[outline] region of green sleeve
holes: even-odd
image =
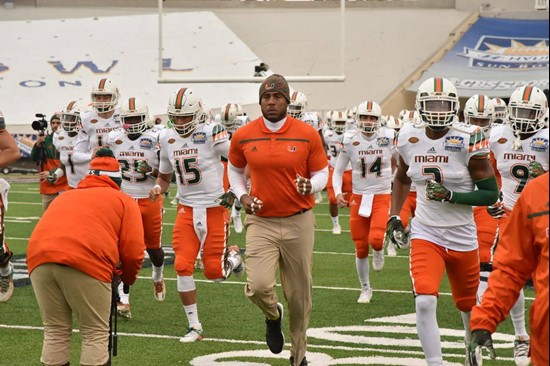
[[[452,192],[452,196],[449,202],[473,206],[489,206],[495,203],[498,199],[499,190],[496,178],[495,176],[487,178],[475,182],[477,189],[472,192],[463,193],[461,192]]]

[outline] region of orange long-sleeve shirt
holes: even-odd
[[[548,288],[549,284],[549,174],[545,174],[528,183],[515,205],[509,221],[502,234],[495,255],[493,263],[493,270],[489,278],[488,285],[481,304],[473,308],[471,316],[471,330],[482,329],[494,332],[498,324],[505,319],[516,300],[520,290],[532,274],[536,295],[530,310],[531,356],[534,365],[549,365],[549,359],[549,292]]]
[[[104,282],[111,282],[117,266],[121,263],[121,280],[128,285],[134,284],[143,260],[145,247],[142,220],[138,205],[131,197],[122,192],[119,188],[109,177],[89,175],[80,182],[77,189],[65,192],[54,200],[34,229],[29,241],[27,253],[27,266],[30,274],[37,266],[46,263],[58,263],[70,266]]]

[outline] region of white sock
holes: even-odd
[[[240,211],[242,208],[242,204],[239,202],[241,201],[235,200],[234,207],[236,211]]]
[[[516,302],[510,311],[510,317],[512,321],[514,327],[515,333],[516,338],[521,336],[522,337],[529,338],[528,334],[525,327],[525,301],[524,292],[522,288]]]
[[[417,295],[415,299],[416,309],[416,324],[419,337],[425,356],[426,361],[429,366],[443,366],[443,361],[441,347],[440,334],[436,316],[437,298],[431,295]]]
[[[368,257],[366,257],[362,259],[356,257],[356,267],[359,280],[361,286],[361,290],[364,291],[368,290],[370,288],[369,273],[369,264]]]
[[[464,341],[467,348],[471,340],[470,339],[471,332],[470,327],[470,312],[464,312],[460,311],[461,315],[464,326],[465,332],[465,336]]]
[[[482,271],[480,274],[480,280],[478,287],[477,294],[477,304],[480,304],[482,300],[483,295],[486,290],[488,286],[488,278],[490,274],[490,272]],[[483,279],[481,279],[481,278],[485,278]]]
[[[121,303],[125,304],[129,304],[129,298],[130,294],[125,294],[123,290],[123,286],[124,286],[122,282],[121,281],[118,287],[118,291],[120,300]]]
[[[8,262],[8,265],[1,267],[0,268],[0,275],[3,276],[8,276],[11,272],[13,268],[13,264],[10,262]]]
[[[159,267],[158,267],[153,264],[152,265],[152,279],[153,281],[158,282],[162,280],[163,278],[163,272],[164,264]]]
[[[196,328],[201,329],[201,325],[199,321],[197,305],[195,302],[195,304],[187,305],[183,305],[184,310],[186,314],[188,321],[189,327],[192,327]]]
[[[335,226],[339,226],[339,219],[338,215],[334,217],[331,216],[332,222],[334,227]]]

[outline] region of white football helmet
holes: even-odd
[[[131,97],[124,100],[120,108],[120,112],[121,124],[126,134],[131,135],[143,133],[147,128],[150,122],[148,107],[141,99],[135,97]]]
[[[331,118],[331,126],[332,130],[339,134],[340,134],[346,131],[348,126],[347,123],[347,117],[344,112],[340,111],[332,111]]]
[[[227,103],[222,106],[220,110],[221,124],[225,127],[228,132],[234,132],[238,127],[239,122],[237,116],[238,118],[238,105],[233,103]]]
[[[420,86],[417,93],[415,106],[423,122],[430,127],[435,128],[444,128],[452,124],[459,109],[459,101],[456,88],[452,82],[444,78],[436,78],[432,77],[424,81]]]
[[[302,121],[306,123],[311,126],[317,130],[319,127],[319,122],[318,115],[315,113],[305,113],[302,119]]]
[[[246,114],[243,109],[243,108],[240,104],[236,104],[238,112],[237,115],[240,116],[246,116]]]
[[[81,127],[81,114],[88,109],[87,108],[86,104],[80,101],[72,101],[63,108],[61,115],[61,119],[60,117],[62,128],[67,132],[77,132]]]
[[[381,123],[382,115],[382,111],[380,105],[373,101],[365,101],[357,106],[356,117],[356,128],[360,131],[364,133],[372,133],[376,132],[379,128]],[[361,118],[364,116],[376,117],[376,121],[368,121]]]
[[[198,124],[206,122],[206,115],[203,108],[203,104],[201,99],[196,92],[189,88],[181,88],[170,96],[167,111],[172,127],[176,133],[183,137],[194,131]],[[175,117],[179,116],[183,117],[186,116],[192,116],[191,121],[182,125],[177,125]]]
[[[513,131],[517,134],[521,134],[530,133],[538,131],[544,127],[544,115],[548,107],[548,102],[545,95],[539,88],[531,86],[525,86],[517,88],[511,95],[508,108],[508,121]]]
[[[104,113],[109,112],[115,109],[118,103],[118,100],[120,96],[117,85],[112,80],[105,78],[103,78],[93,84],[92,89],[91,96],[92,104],[95,110],[100,113]],[[104,100],[102,99],[98,100],[98,98],[102,98],[105,96],[111,96],[110,100]]]
[[[495,111],[494,114],[494,123],[504,123],[507,117],[507,107],[506,102],[502,99],[498,97],[496,97],[492,99]]]
[[[466,103],[464,107],[464,121],[466,124],[475,125],[481,127],[484,132],[488,133],[491,127],[494,120],[494,105],[490,98],[485,95],[481,94],[476,94],[469,98]]]
[[[396,119],[391,115],[387,115],[386,118],[387,123],[387,127],[392,129],[396,131],[398,131],[403,127],[403,123],[402,120]]]
[[[302,119],[307,108],[307,98],[303,92],[294,91],[291,95],[291,99],[289,104],[287,108],[287,114],[293,118]]]

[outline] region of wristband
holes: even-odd
[[[160,185],[156,184],[153,188],[154,189],[158,188],[161,192],[162,194],[162,189]]]
[[[61,168],[57,168],[54,172],[54,174],[58,177],[56,178],[60,178],[64,176],[64,172]]]

